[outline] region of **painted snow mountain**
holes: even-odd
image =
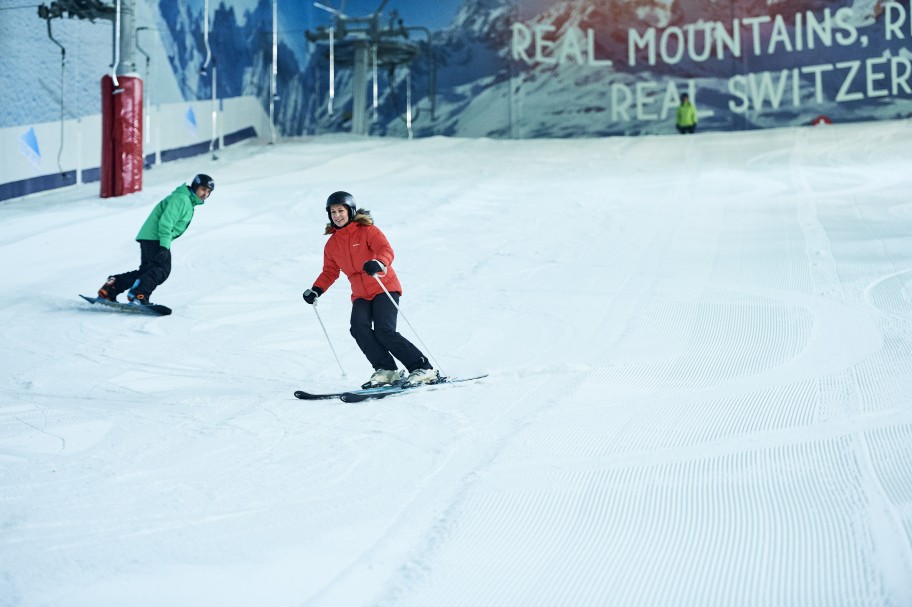
[[[489,86],[464,84],[467,105],[445,117],[444,133],[497,136],[502,131],[495,127],[479,132],[477,117],[510,114],[513,137],[566,137],[671,133],[680,93],[688,91],[697,102],[704,128],[724,130],[806,124],[822,113],[841,121],[897,118],[897,99],[869,98],[838,104],[833,99],[844,78],[836,73],[822,77],[826,94],[819,95],[811,76],[796,77],[791,70],[794,66],[832,64],[861,58],[858,46],[831,46],[781,52],[782,47],[753,56],[747,50],[737,64],[730,56],[691,61],[685,52],[674,63],[640,57],[636,62],[629,57],[632,31],[645,38],[651,28],[658,42],[665,30],[699,34],[710,30],[704,26],[712,23],[733,30],[733,14],[739,15],[742,29],[747,18],[781,19],[791,40],[808,33],[796,24],[807,24],[809,12],[823,22],[844,8],[841,18],[850,22],[865,39],[864,58],[904,53],[900,43],[890,50],[879,35],[864,36],[866,28],[876,25],[877,10],[870,1],[773,3],[765,1],[727,2],[566,2],[554,5],[539,14],[519,14],[515,31],[528,34],[518,51],[489,34],[486,38],[500,44],[502,62],[513,61],[509,79],[489,77]],[[535,61],[536,29],[549,32],[550,62]],[[697,35],[691,40],[695,54],[714,43]],[[769,40],[771,25],[765,22],[759,30],[761,40]],[[754,41],[745,35],[741,45],[752,45]]]
[[[207,52],[202,14],[194,11],[184,2],[159,1],[162,37],[173,70],[177,76],[184,98],[188,100],[203,100],[211,98],[213,79],[217,82],[218,98],[255,95],[267,108],[270,100],[272,61],[272,4],[267,0],[260,0],[253,10],[245,10],[239,19],[233,7],[220,3],[213,13],[208,39],[209,47]],[[306,61],[307,51],[303,35],[288,35],[282,32],[277,48],[276,90],[276,122],[282,134],[294,134],[294,125],[300,121],[299,112],[306,104],[302,96],[302,62]]]
[[[866,94],[864,77],[870,60],[874,77],[894,71],[900,77],[912,68],[912,55],[898,37],[887,43],[883,33],[890,5],[902,14],[906,5],[892,0],[802,0],[788,3],[760,0],[682,2],[677,0],[600,0],[556,2],[545,0],[465,0],[446,29],[408,37],[418,52],[410,65],[378,70],[378,103],[370,118],[370,134],[400,136],[568,137],[669,132],[679,92],[693,91],[703,129],[736,129],[805,124],[822,113],[837,121],[903,118],[912,114],[912,101],[899,85],[876,79],[870,87],[899,90],[891,95]],[[136,25],[148,30],[139,39],[151,49],[156,103],[209,99],[217,67],[217,96],[255,95],[269,108],[272,64],[272,2],[263,0],[247,11],[220,2],[210,16],[209,52],[205,46],[201,7],[188,2],[140,3]],[[2,64],[17,68],[0,71],[0,87],[7,91],[0,127],[91,115],[98,112],[97,79],[111,68],[110,24],[61,19],[53,21],[53,36],[69,50],[62,75],[60,49],[41,35],[29,46],[6,45]],[[733,28],[733,16],[783,18],[789,43],[808,28],[808,17],[799,28],[796,16],[835,14],[842,9],[841,20],[852,23],[858,42],[723,59],[656,61],[651,65],[643,56],[632,64],[628,56],[630,32],[704,31],[707,23]],[[332,104],[325,44],[308,45],[303,33],[280,25],[275,106],[275,123],[282,136],[348,131],[351,127],[352,97],[350,68],[336,65]],[[42,24],[31,8],[5,14],[3,27],[33,29]],[[844,62],[860,64],[846,100],[834,101],[846,75],[833,67]],[[545,33],[544,52],[558,61],[535,61],[535,40],[529,37],[536,27]],[[697,35],[693,42],[695,54],[704,51],[707,40]],[[38,87],[23,83],[24,73],[37,75]],[[817,68],[796,78],[794,69]],[[405,120],[411,105],[411,134]],[[402,14],[407,25],[422,26]],[[757,31],[768,37],[768,23]],[[746,33],[742,45],[754,43]]]
[[[502,0],[466,0],[450,27],[434,35],[436,96],[420,97],[431,75],[419,60],[412,65],[411,81],[417,107],[434,107],[434,121],[415,119],[414,134],[421,136],[437,134],[476,137],[565,137],[673,133],[673,117],[681,92],[689,92],[697,102],[703,128],[726,130],[808,124],[821,113],[843,122],[904,117],[912,111],[912,102],[895,98],[849,94],[850,101],[834,99],[847,76],[831,68],[842,61],[862,64],[865,59],[909,55],[898,39],[889,44],[881,36],[883,6],[870,0],[806,1],[785,4],[763,0],[686,3],[670,1],[646,3],[634,0],[551,3],[538,13],[531,8],[537,3],[515,3]],[[633,31],[644,37],[651,28],[658,41],[665,30],[702,34],[682,40],[694,50],[667,61],[630,60],[629,39]],[[381,134],[405,134],[400,111],[391,113],[384,100],[405,98],[401,82],[384,97],[374,129]],[[709,31],[707,23],[724,28],[732,37],[734,28],[741,28],[741,55],[716,58],[706,48],[716,51],[718,32]],[[831,24],[831,32],[814,34],[828,41],[828,46],[801,47],[809,37],[810,20]],[[535,61],[536,29],[547,32],[548,62]],[[851,24],[859,41],[841,46],[829,36],[849,35],[844,25]],[[751,22],[762,18],[757,31],[761,52],[754,52]],[[350,93],[343,86],[337,90],[336,105],[345,104]],[[774,19],[786,26],[782,31],[772,31]],[[800,66],[811,66],[809,74],[793,72]],[[787,36],[771,45],[770,36]],[[850,86],[864,88],[860,80]]]
[[[382,136],[565,137],[670,133],[680,93],[689,91],[698,106],[702,128],[723,130],[806,124],[821,113],[841,121],[897,118],[912,110],[912,102],[891,97],[870,97],[837,103],[834,98],[842,80],[829,68],[815,83],[815,72],[798,75],[794,67],[828,65],[868,57],[908,55],[897,39],[891,48],[869,27],[881,28],[882,6],[870,0],[806,0],[787,4],[765,0],[682,2],[670,0],[595,0],[588,2],[512,2],[508,0],[465,0],[450,26],[427,37],[408,37],[417,53],[409,65],[382,66],[378,69],[376,108],[372,90],[368,90],[369,133]],[[353,107],[352,67],[336,62],[332,82],[326,42],[308,46],[303,35],[279,37],[275,121],[280,135],[291,136],[350,131]],[[240,17],[223,3],[216,9],[209,38],[210,64],[218,67],[218,96],[257,95],[266,108],[270,102],[272,5],[262,0]],[[211,95],[212,69],[207,67],[201,17],[184,4],[159,1],[165,45],[186,99],[206,99]],[[767,19],[756,31],[762,40],[770,39],[772,18],[787,24],[786,37],[773,52],[715,57],[707,49],[717,49],[719,33],[710,32],[706,24],[715,24],[733,36],[736,28],[742,29],[741,46],[746,49],[754,42],[743,19]],[[805,18],[830,19],[842,8],[841,21],[849,20],[866,40],[863,50],[858,44],[782,50],[807,32]],[[632,61],[630,36],[655,35],[657,42],[665,31],[684,32],[680,44],[691,50],[678,54],[676,45],[665,46],[666,55],[650,61],[645,48]],[[545,49],[546,61],[536,55],[536,47]]]

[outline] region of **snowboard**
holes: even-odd
[[[102,298],[94,297],[90,297],[80,294],[80,297],[92,304],[99,304],[115,311],[136,314],[154,316],[162,316],[169,315],[173,312],[169,307],[158,304],[140,305],[127,303],[113,302]]]
[[[298,390],[294,392],[296,398],[304,400],[323,400],[338,399],[348,403],[354,403],[385,398],[390,396],[413,392],[418,390],[439,388],[452,384],[477,380],[487,377],[487,374],[469,377],[443,377],[433,383],[412,386],[403,384],[394,384],[380,387],[320,394],[316,394]]]

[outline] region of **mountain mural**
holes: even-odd
[[[162,37],[173,69],[186,99],[203,100],[211,97],[213,79],[217,80],[217,97],[256,95],[267,107],[269,102],[272,61],[272,2],[261,0],[252,11],[244,11],[240,24],[234,8],[221,2],[214,11],[209,33],[209,64],[206,65],[207,52],[202,14],[195,14],[187,3],[160,0],[159,5],[161,23],[164,33]],[[296,51],[284,40],[277,43],[277,91],[284,91],[291,87],[298,87],[302,71]],[[287,103],[289,98],[299,102],[299,95],[288,95],[283,103]],[[291,116],[295,112],[284,112]]]
[[[377,107],[374,111],[372,82],[368,83],[369,134],[383,136],[564,137],[668,133],[680,93],[687,92],[696,101],[701,129],[728,130],[806,124],[821,114],[835,121],[872,120],[912,116],[912,54],[907,47],[912,5],[896,0],[463,0],[450,22],[430,31],[411,21],[407,2],[391,0],[382,19],[384,39],[410,48],[411,62],[381,63],[377,71]],[[144,26],[152,25],[170,68],[167,78],[152,79],[156,102],[209,99],[216,81],[218,98],[255,95],[266,109],[274,101],[276,129],[283,137],[349,131],[352,125],[352,68],[336,63],[331,103],[327,41],[308,42],[301,27],[288,25],[280,5],[276,98],[270,99],[272,60],[272,0],[260,0],[241,11],[236,3],[223,0],[211,10],[207,53],[202,3],[198,1],[149,0],[141,4]],[[98,113],[98,80],[110,67],[110,25],[63,19],[54,22],[54,35],[72,50],[61,77],[60,52],[51,41],[33,34],[44,23],[22,9],[4,16],[0,81],[7,92],[0,124],[15,125]],[[19,31],[32,31],[33,52],[15,41]],[[329,24],[330,15],[317,9],[308,23]],[[27,86],[18,74],[37,74],[37,86]]]
[[[717,130],[747,129],[806,124],[823,114],[838,122],[904,117],[912,114],[909,80],[912,64],[903,35],[889,35],[908,18],[899,2],[871,0],[801,0],[788,3],[764,0],[682,2],[674,0],[599,0],[558,2],[497,0],[465,0],[451,25],[435,33],[410,67],[412,94],[418,114],[411,129],[416,136],[441,135],[507,137],[565,137],[670,133],[680,94],[686,92],[697,102],[702,128]],[[405,136],[404,115],[405,81],[402,75],[387,78],[372,133]],[[344,130],[346,114],[328,116],[325,90],[313,89],[317,130]],[[335,106],[350,108],[351,95],[344,70],[338,75]],[[310,57],[308,83],[316,84],[328,68],[320,56]]]

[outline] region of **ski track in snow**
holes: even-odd
[[[158,605],[912,605],[912,224],[906,151],[912,125],[896,122],[697,136],[534,141],[434,138],[410,141],[332,137],[225,149],[217,162],[199,157],[148,170],[143,193],[100,202],[95,186],[81,186],[0,204],[0,249],[5,287],[0,294],[0,606]],[[447,374],[491,373],[487,379],[358,405],[295,400],[294,389],[333,390],[358,384],[371,371],[348,334],[349,292],[345,277],[320,299],[319,311],[349,377],[343,380],[312,310],[299,299],[321,268],[325,196],[338,188],[351,191],[391,239],[404,288],[403,311]],[[76,297],[137,262],[139,248],[131,239],[153,204],[199,170],[215,175],[217,188],[174,249],[174,272],[153,298],[176,310],[167,318],[133,317],[90,308]]]

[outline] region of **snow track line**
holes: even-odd
[[[310,607],[339,605],[344,603],[354,579],[365,589],[364,595],[374,597],[369,604],[378,605],[393,603],[419,579],[423,561],[433,554],[444,537],[449,536],[450,511],[457,507],[465,491],[496,457],[497,453],[517,430],[517,423],[537,410],[559,391],[559,387],[549,386],[547,377],[542,377],[533,384],[492,384],[487,391],[479,394],[480,402],[488,404],[494,414],[482,427],[466,427],[460,433],[460,439],[452,445],[447,456],[414,490],[380,538],[366,551],[315,594],[307,598],[306,603]]]
[[[878,310],[899,320],[912,322],[912,270],[903,270],[886,276],[871,284],[865,291],[866,298],[870,305]]]
[[[876,557],[874,539],[864,534],[865,506],[856,481],[859,475],[848,437],[657,465],[566,471],[559,467],[496,469],[473,486],[454,515],[448,542],[437,549],[430,571],[450,571],[384,603],[406,606],[434,603],[443,605],[548,604],[605,604],[766,605],[794,601],[807,605],[865,602],[881,595],[882,579],[872,571],[843,560],[841,555],[863,550],[869,559]],[[449,555],[477,554],[473,561],[461,561],[461,570],[449,570]],[[496,572],[509,562],[514,584],[504,585]],[[817,464],[821,459],[833,463],[822,476]],[[562,555],[556,562],[541,556],[553,553]],[[524,532],[525,528],[541,530],[533,535]]]

